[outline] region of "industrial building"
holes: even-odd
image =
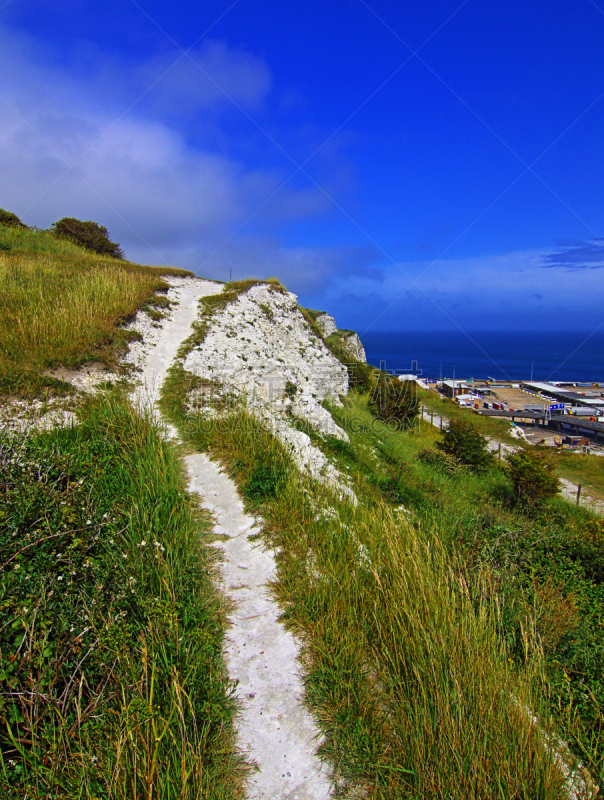
[[[492,391],[486,382],[476,382],[472,380],[443,380],[439,385],[442,393],[450,399],[454,399],[460,395],[482,396],[492,394]]]
[[[533,382],[525,382],[520,385],[525,391],[540,395],[569,405],[590,408],[604,415],[604,388],[597,384],[593,384],[583,387],[564,385],[557,383]],[[578,388],[585,391],[577,391]]]

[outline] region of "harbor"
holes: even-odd
[[[540,444],[569,448],[580,447],[583,452],[594,450],[594,455],[604,444],[604,382],[536,382],[530,381],[506,382],[471,378],[463,380],[422,381],[423,385],[448,399],[481,415],[509,419],[512,424],[522,429],[526,436],[537,437]]]

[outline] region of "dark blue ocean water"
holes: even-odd
[[[386,369],[404,373],[419,372],[425,378],[479,378],[492,377],[496,379],[529,380],[532,372],[534,380],[604,381],[604,328],[590,337],[590,331],[538,332],[531,331],[471,332],[471,338],[460,332],[367,332],[362,337],[369,363],[379,367],[383,361]]]

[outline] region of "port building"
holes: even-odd
[[[574,406],[585,407],[600,411],[604,414],[604,387],[597,384],[591,384],[585,387],[580,387],[541,382],[525,382],[520,385],[523,390],[533,393],[567,404]],[[585,391],[577,391],[577,388],[585,389]]]

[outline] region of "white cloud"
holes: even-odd
[[[233,102],[252,110],[259,108],[267,97],[272,85],[272,77],[266,63],[254,54],[237,48],[232,48],[222,41],[206,40],[201,45],[184,54],[177,50],[158,56],[137,68],[136,73],[142,90],[161,77],[153,96],[158,107],[180,114],[192,114],[200,108],[209,108],[214,110],[229,108]]]
[[[265,151],[257,152],[257,145],[241,148],[242,158],[233,155],[241,132],[226,111],[233,108],[214,84],[185,58],[169,71],[140,104],[119,119],[179,53],[164,54],[134,65],[119,65],[102,53],[88,54],[86,64],[76,53],[66,69],[43,46],[0,26],[0,205],[18,213],[26,222],[44,227],[64,215],[97,220],[106,226],[132,259],[187,267],[209,277],[278,275],[290,289],[304,295],[304,301],[345,313],[342,323],[360,328],[374,323],[379,327],[439,327],[452,318],[474,326],[510,320],[511,310],[519,321],[558,320],[597,315],[602,282],[599,270],[570,271],[562,266],[560,250],[515,252],[501,255],[406,263],[391,267],[371,248],[335,246],[286,247],[277,234],[282,223],[323,215],[333,208],[328,198],[314,186],[291,181],[263,206],[293,169],[267,140]],[[213,40],[198,47],[192,55],[251,114],[260,113],[271,98],[271,74],[265,62],[255,55]],[[346,185],[348,173],[337,149],[326,154],[336,192]],[[562,254],[567,261],[586,256],[574,246]],[[416,287],[404,273],[419,279]],[[74,172],[65,170],[76,161]]]
[[[265,278],[276,275],[293,293],[310,296],[320,294],[336,284],[342,276],[350,274],[369,274],[376,254],[368,248],[346,247],[307,247],[289,248],[284,246],[277,237],[255,237],[241,237],[237,240],[210,242],[206,239],[189,245],[176,244],[163,250],[168,263],[181,265],[193,270],[200,276],[225,280],[231,272],[234,280],[248,277]],[[144,254],[144,247],[134,248],[134,254],[141,258]]]
[[[96,55],[82,75],[61,66],[33,42],[0,27],[0,204],[18,213],[26,222],[44,227],[64,215],[95,219],[105,224],[130,256],[150,261],[169,260],[172,253],[187,255],[185,266],[194,266],[192,253],[211,253],[251,216],[264,226],[325,212],[329,201],[314,187],[299,188],[292,182],[279,191],[274,202],[261,207],[289,174],[280,167],[255,167],[233,157],[228,146],[220,149],[191,144],[186,126],[158,110],[167,105],[193,112],[203,106],[205,112],[198,124],[217,130],[225,97],[185,58],[159,82],[152,92],[154,104],[138,106],[120,119],[134,97],[172,63],[173,53],[136,65],[122,68]],[[256,56],[215,41],[202,44],[192,55],[240,103],[254,110],[270,92],[271,79],[268,67]],[[253,247],[258,252],[265,240],[259,239]]]

